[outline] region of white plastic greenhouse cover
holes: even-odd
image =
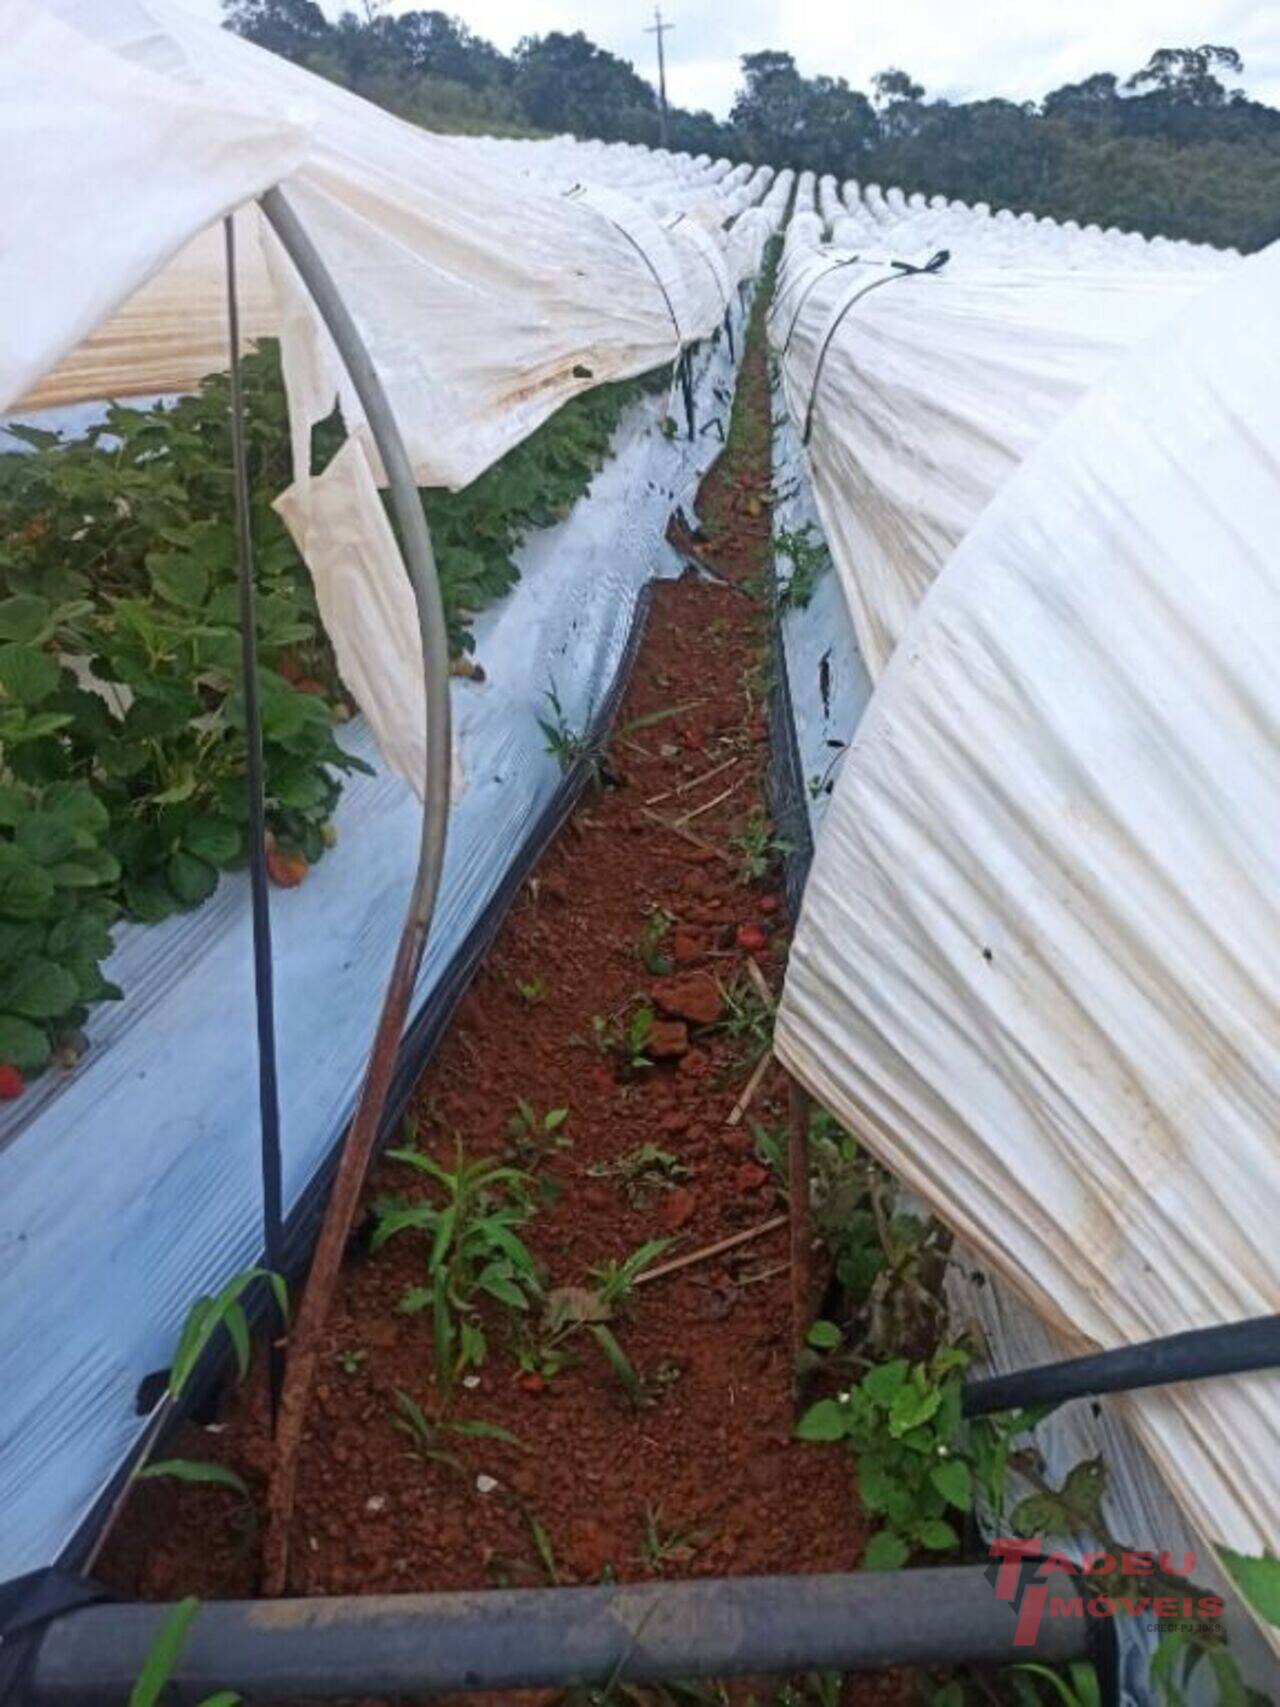
[[[576,393],[668,362],[719,326],[738,283],[755,271],[786,187],[767,170],[624,146],[493,142],[435,136],[162,0],[0,0],[0,32],[17,46],[0,64],[0,127],[10,135],[4,155],[33,163],[0,189],[7,244],[0,280],[0,410],[187,389],[226,364],[226,274],[219,217],[239,204],[238,283],[246,335],[280,337],[296,477],[280,508],[311,570],[344,678],[392,768],[421,793],[426,759],[420,653],[397,551],[376,493],[383,471],[356,395],[306,290],[250,198],[279,181],[341,289],[383,382],[420,484],[459,487],[476,477]],[[353,444],[313,479],[310,435],[339,400]]]
[[[11,158],[34,156],[43,175],[35,190],[4,207],[15,287],[5,294],[8,342],[23,358],[16,373],[0,368],[0,407],[29,406],[187,388],[225,363],[225,288],[220,232],[206,233],[155,278],[157,260],[181,247],[198,227],[182,184],[141,204],[131,191],[163,153],[167,138],[156,124],[122,180],[116,153],[85,154],[80,89],[66,68],[82,65],[97,107],[126,123],[142,89],[183,113],[197,165],[228,178],[235,163],[261,155],[256,174],[214,211],[279,180],[339,284],[387,389],[420,483],[457,488],[481,473],[571,396],[600,383],[648,371],[712,331],[725,306],[709,292],[700,244],[679,226],[660,230],[661,213],[696,206],[704,230],[723,243],[723,221],[739,208],[743,168],[630,148],[605,155],[605,173],[629,199],[634,231],[564,191],[567,173],[541,170],[537,145],[518,145],[534,170],[515,192],[502,146],[434,135],[161,0],[2,0],[18,31],[33,11],[44,27],[29,67],[0,65],[0,111],[5,129],[30,115],[40,148],[15,128]],[[257,243],[242,245],[247,335],[282,335],[296,447],[337,398],[372,458],[357,401],[305,295],[288,289],[290,270],[268,237],[269,279]],[[263,148],[262,112],[281,114],[284,147]],[[64,296],[94,289],[93,301],[74,316],[63,311]],[[60,233],[59,252],[40,263],[50,228]],[[102,329],[74,348],[87,320]]]
[[[784,1062],[1079,1352],[1280,1311],[1280,1003],[1278,730],[1280,619],[1280,246],[1243,263],[1162,246],[1160,266],[1109,266],[1141,244],[948,209],[914,210],[924,250],[950,243],[954,260],[941,275],[888,285],[855,309],[845,405],[818,409],[809,451],[859,634],[876,638],[878,685],[853,739],[821,830],[781,1007],[775,1043]],[[1202,1536],[1248,1555],[1280,1550],[1280,1373],[1262,1373],[1132,1395],[1119,1401]],[[1131,286],[1160,296],[1159,276],[1201,287],[1163,297],[1149,336],[1067,407],[1102,363],[1099,334],[1074,372],[1066,332],[1041,364],[1025,305],[1066,300],[1056,266],[1083,241],[1093,252],[1076,283],[1098,313],[1138,323],[1124,303]],[[1063,417],[998,488],[963,448],[1011,413],[1014,429],[985,447],[995,468],[1029,445],[1037,409]],[[964,266],[962,227],[974,226],[1016,262],[1012,281]],[[815,270],[816,214],[793,240],[792,265]],[[1043,397],[1020,415],[1011,381],[1043,371]],[[875,436],[893,419],[892,470],[869,458]],[[875,219],[895,204],[865,192]]]
[[[846,593],[863,657],[875,677],[884,668],[922,595],[990,498],[1030,450],[1124,351],[1169,320],[1205,286],[1240,264],[1235,253],[1016,219],[957,204],[909,206],[899,192],[847,185],[843,202],[830,178],[816,187],[808,173],[800,181],[769,326],[789,411],[799,432],[809,429],[809,463],[819,511]],[[897,263],[919,267],[944,250],[950,258],[934,273],[905,273]]]

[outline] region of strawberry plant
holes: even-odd
[[[243,855],[245,749],[240,689],[240,636],[231,490],[227,379],[219,374],[171,406],[115,407],[80,440],[21,428],[31,453],[4,458],[0,474],[0,654],[0,683],[7,700],[0,728],[6,766],[19,781],[36,786],[73,779],[87,783],[108,811],[105,846],[119,864],[114,897],[129,915],[149,921],[200,903]],[[323,830],[339,794],[338,774],[357,765],[333,740],[333,719],[346,713],[305,567],[270,504],[289,478],[287,418],[274,345],[246,358],[245,379],[269,826],[278,842],[315,861],[324,850]],[[333,421],[317,434],[322,452],[338,443]]]
[[[98,971],[118,916],[148,922],[200,905],[247,856],[246,747],[239,676],[241,646],[232,508],[228,377],[220,373],[174,403],[139,408],[115,406],[79,440],[31,427],[13,428],[28,450],[0,457],[0,1095],[13,1096],[80,1028],[92,1003],[121,994]],[[333,841],[330,823],[345,773],[366,768],[334,739],[334,725],[350,715],[319,618],[309,575],[272,503],[293,477],[286,402],[276,343],[267,339],[243,361],[271,875],[286,888],[300,881]],[[622,412],[650,381],[636,380],[583,393],[461,493],[424,490],[455,654],[472,648],[471,617],[515,583],[514,552],[527,531],[562,520],[603,463]],[[313,472],[324,466],[342,439],[337,411],[313,432]]]
[[[42,786],[0,782],[0,1060],[15,1074],[38,1072],[47,1064],[53,1049],[75,1034],[95,1001],[118,998],[122,992],[102,976],[101,962],[111,948],[110,927],[118,910],[109,895],[121,872],[117,859],[104,845],[109,813],[86,782],[67,780]]]
[[[150,921],[198,904],[215,888],[220,872],[244,860],[246,750],[239,690],[240,652],[225,377],[171,407],[112,410],[80,440],[19,428],[30,452],[0,458],[0,1062],[21,1072],[36,1072],[71,1043],[94,1002],[121,995],[100,973],[118,916]],[[270,821],[275,839],[311,861],[320,856],[341,773],[357,765],[333,740],[333,716],[341,704],[307,575],[269,501],[288,478],[287,425],[274,357],[263,354],[246,363],[263,668],[261,672]]]

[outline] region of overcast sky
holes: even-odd
[[[1280,105],[1280,25],[1275,0],[1077,0],[1069,7],[1038,0],[989,0],[970,8],[951,0],[862,0],[861,4],[837,6],[798,0],[665,0],[664,15],[677,27],[666,37],[669,97],[684,106],[726,115],[738,83],[738,56],[767,47],[790,50],[804,73],[841,75],[865,89],[872,74],[892,64],[909,71],[934,96],[1032,98],[1095,71],[1132,72],[1158,47],[1212,42],[1237,47],[1246,62],[1242,85],[1255,97]],[[524,34],[581,29],[602,45],[633,61],[644,75],[654,76],[654,38],[642,32],[652,21],[652,4],[626,0],[438,0],[440,8],[460,16],[474,30],[507,51]],[[187,6],[220,17],[219,0],[184,0]],[[341,0],[321,0],[330,17],[342,10]],[[414,0],[391,0],[391,11],[409,10]]]

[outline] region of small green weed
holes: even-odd
[[[174,1399],[180,1396],[218,1331],[225,1331],[233,1351],[241,1380],[247,1374],[250,1360],[250,1333],[242,1301],[244,1293],[257,1282],[263,1281],[270,1285],[282,1319],[288,1320],[289,1303],[287,1286],[282,1276],[260,1267],[253,1267],[232,1277],[216,1295],[199,1297],[190,1306],[180,1333],[168,1382],[168,1391]]]
[[[673,917],[662,908],[656,906],[649,914],[638,940],[636,950],[637,956],[647,971],[656,976],[667,976],[674,970],[674,962],[662,949],[674,921]]]
[[[670,1564],[688,1564],[696,1555],[699,1548],[707,1540],[707,1532],[690,1525],[667,1525],[660,1503],[647,1503],[644,1509],[640,1561],[651,1574],[658,1575]]]
[[[625,1309],[642,1274],[654,1264],[673,1242],[670,1238],[659,1238],[645,1242],[620,1261],[610,1259],[591,1271],[591,1290],[604,1308],[613,1315]]]
[[[443,1464],[461,1471],[461,1462],[441,1444],[446,1436],[494,1441],[523,1449],[523,1444],[514,1434],[498,1425],[478,1420],[458,1419],[430,1419],[416,1399],[398,1387],[394,1392],[394,1410],[391,1420],[394,1427],[409,1438],[415,1451],[424,1461]]]
[[[1060,1671],[1041,1663],[1027,1663],[1007,1668],[1005,1674],[1021,1707],[1062,1707],[1102,1707],[1100,1686],[1095,1666],[1089,1661],[1071,1662]]]
[[[570,1115],[567,1107],[552,1109],[540,1115],[527,1099],[520,1097],[507,1123],[507,1134],[512,1149],[523,1167],[531,1169],[544,1159],[549,1151],[563,1150],[571,1146],[571,1139],[561,1130]]]
[[[593,1163],[586,1169],[589,1176],[597,1178],[617,1178],[628,1201],[634,1207],[643,1207],[662,1191],[670,1189],[687,1177],[689,1171],[674,1154],[646,1141],[615,1161]]]
[[[615,1059],[627,1076],[633,1076],[653,1066],[653,1060],[645,1053],[656,1022],[656,1015],[649,1003],[639,1002],[623,1015],[594,1015],[592,1022],[593,1032],[597,1046],[602,1053]]]
[[[552,679],[544,694],[550,713],[550,717],[539,717],[537,721],[545,742],[545,751],[555,758],[562,772],[567,772],[580,760],[590,757],[593,750],[591,741],[586,735],[573,729],[568,722],[555,683]]]
[[[731,1038],[744,1065],[754,1064],[771,1048],[775,1009],[749,977],[737,977],[729,984],[720,986],[723,1003],[723,1016],[714,1027]]]
[[[482,1365],[488,1348],[476,1309],[481,1296],[492,1298],[513,1311],[523,1312],[542,1289],[537,1265],[517,1231],[532,1217],[528,1174],[508,1166],[467,1158],[459,1138],[451,1171],[417,1149],[394,1149],[387,1155],[425,1176],[438,1191],[441,1202],[384,1200],[374,1206],[377,1222],[370,1248],[375,1252],[400,1233],[416,1229],[427,1240],[427,1277],[424,1284],[407,1289],[398,1306],[406,1315],[430,1310],[435,1374],[441,1393],[449,1394],[457,1377],[468,1367]]]
[[[793,851],[792,843],[775,835],[769,820],[763,811],[757,808],[750,815],[744,829],[729,839],[729,847],[739,857],[738,873],[740,881],[745,884],[757,882],[766,877],[778,859]]]
[[[775,558],[789,562],[790,570],[786,578],[778,581],[777,601],[780,611],[806,608],[811,601],[818,579],[831,565],[831,556],[826,543],[818,536],[812,523],[806,523],[804,527],[796,531],[780,530],[774,536]]]
[[[882,1530],[869,1542],[862,1561],[865,1569],[895,1569],[905,1564],[915,1549],[946,1553],[958,1548],[960,1537],[946,1513],[972,1509],[973,1479],[970,1463],[955,1450],[961,1427],[961,1385],[970,1354],[959,1348],[942,1348],[928,1362],[913,1366],[902,1358],[872,1368],[856,1386],[810,1407],[796,1428],[798,1438],[813,1441],[846,1441],[857,1459],[859,1490],[864,1509],[882,1519]]]

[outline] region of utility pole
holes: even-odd
[[[655,24],[646,28],[644,33],[652,33],[656,35],[659,79],[659,107],[660,145],[665,149],[668,145],[668,116],[665,75],[664,34],[676,27],[672,24],[663,22],[660,6],[654,5]]]

